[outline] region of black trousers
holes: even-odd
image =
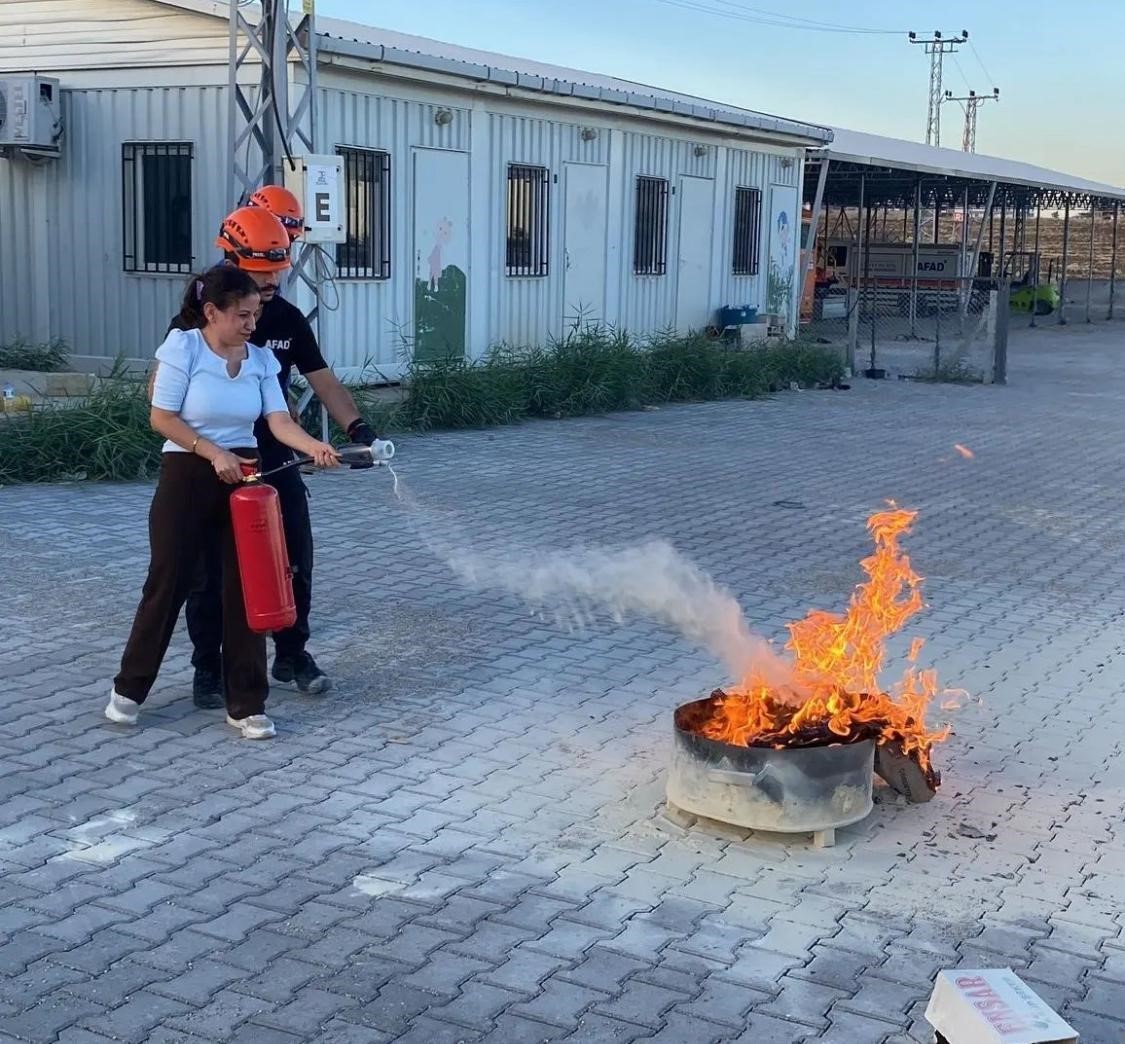
[[[308,494],[297,465],[264,479],[278,491],[289,559],[293,574],[296,620],[294,627],[273,634],[277,656],[284,658],[295,657],[303,653],[310,634],[309,622],[312,594],[313,542],[308,505]],[[204,548],[199,560],[194,583],[187,600],[186,620],[193,647],[192,663],[195,668],[218,674],[222,660],[221,651],[224,636],[221,556],[215,548]],[[262,469],[268,470],[292,459],[290,450],[263,456]]]
[[[149,511],[150,563],[139,606],[114,683],[117,693],[142,704],[156,680],[180,612],[194,584],[201,553],[218,561],[222,655],[218,664],[225,682],[228,713],[235,719],[263,713],[268,691],[265,639],[248,628],[231,524],[229,496],[237,487],[220,482],[208,460],[188,453],[172,452],[163,454],[159,480]],[[234,454],[251,459],[258,455],[255,449],[235,449]]]

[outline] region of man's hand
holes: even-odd
[[[348,426],[347,433],[350,442],[361,445],[370,446],[376,441],[377,437],[375,433],[361,417]],[[374,459],[351,464],[351,469],[366,469],[374,467]]]

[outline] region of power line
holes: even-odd
[[[902,31],[900,30],[851,25],[807,18],[750,6],[737,0],[711,0],[713,2],[742,11],[794,23],[794,27],[806,27],[813,30],[839,32],[894,35]]]
[[[955,54],[951,54],[951,57],[958,72],[967,89],[971,89],[971,85],[969,80]]]
[[[972,52],[985,76],[987,81],[992,83],[996,82],[985,66],[973,42],[969,40],[969,45]]]
[[[853,26],[831,23],[824,23],[742,5],[729,0],[710,0],[711,3],[725,6],[710,6],[702,0],[656,0],[664,5],[745,22],[772,27],[839,34],[866,35],[898,35],[902,30],[894,30]]]

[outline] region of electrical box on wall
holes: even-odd
[[[302,201],[305,229],[303,241],[315,244],[346,242],[346,205],[343,157],[338,155],[310,155],[295,157],[296,171],[286,166],[286,186]]]
[[[0,152],[7,153],[15,150],[32,155],[55,156],[59,155],[62,132],[61,102],[59,80],[31,75],[0,76]]]

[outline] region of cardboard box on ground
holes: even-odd
[[[957,969],[940,971],[926,1011],[926,1018],[935,1029],[939,1044],[1078,1044],[1078,1034],[1011,970],[1006,969]]]

